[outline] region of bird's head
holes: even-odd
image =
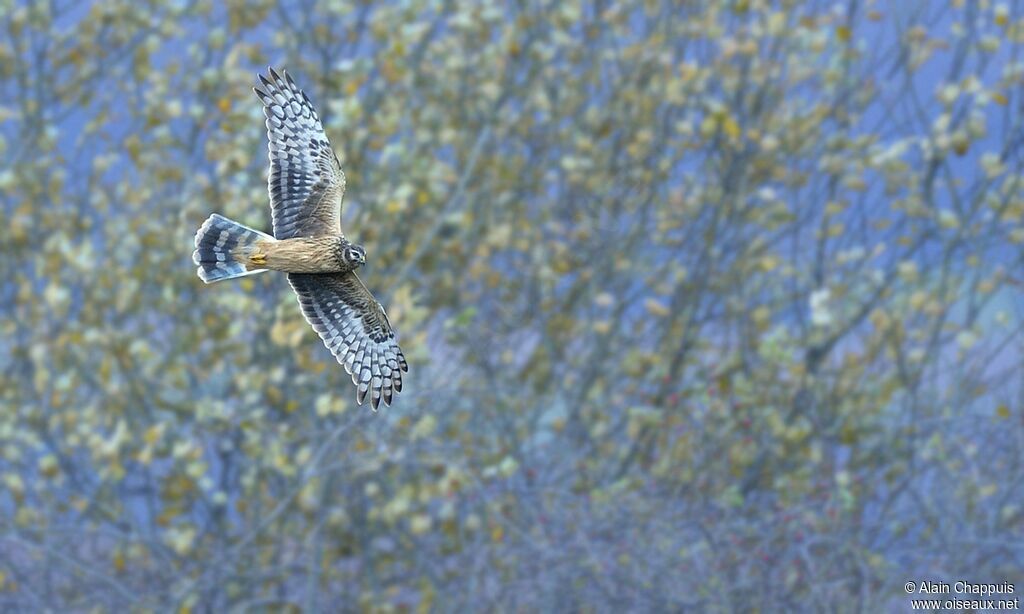
[[[353,244],[349,244],[343,249],[342,256],[346,263],[355,268],[366,264],[366,254],[365,250],[361,245]]]

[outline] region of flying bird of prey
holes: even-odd
[[[253,89],[263,104],[269,140],[270,175],[268,180],[273,226],[273,237],[217,214],[211,215],[196,233],[193,260],[198,266],[198,275],[206,284],[272,270],[285,272],[304,315],[336,359],[343,365],[357,387],[357,401],[361,405],[368,393],[375,411],[382,399],[389,406],[394,395],[402,390],[402,372],[409,369],[384,309],[354,272],[367,261],[363,246],[350,242],[341,231],[341,210],[346,181],[338,159],[332,149],[312,102],[284,70],[283,76],[270,67],[269,78],[259,75],[261,85]]]

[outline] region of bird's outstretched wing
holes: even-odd
[[[283,76],[269,67],[269,78],[258,75],[263,87],[254,87],[255,92],[263,103],[269,140],[270,173],[269,188],[275,237],[281,239],[340,234],[341,205],[346,183],[344,173],[323,129],[319,116],[308,97],[294,83],[285,70]]]
[[[402,391],[402,371],[408,371],[408,364],[398,344],[384,309],[354,272],[332,274],[289,274],[288,279],[295,292],[304,315],[330,351],[352,377],[352,381],[357,387],[357,400],[361,405],[369,391],[372,406],[375,410],[382,399],[389,406],[394,394]]]

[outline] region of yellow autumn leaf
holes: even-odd
[[[48,454],[39,459],[38,465],[41,475],[52,478],[59,474],[59,464],[57,459],[53,454]]]
[[[422,513],[417,513],[410,518],[409,525],[410,532],[416,535],[421,535],[431,530],[432,526],[432,520],[430,516]]]
[[[433,433],[437,425],[437,421],[433,414],[428,413],[418,420],[414,427],[411,429],[410,434],[411,439],[415,440],[428,437]]]
[[[847,204],[845,201],[838,201],[834,200],[826,203],[825,212],[826,215],[836,215],[842,212],[846,208]]]
[[[659,317],[664,317],[670,314],[670,309],[665,304],[654,298],[650,298],[645,301],[645,307],[650,314]]]
[[[741,133],[741,129],[737,121],[730,115],[726,114],[721,120],[721,130],[731,139],[738,139]]]
[[[1009,23],[1009,10],[1006,4],[1001,3],[995,7],[993,23],[1000,27],[1006,27]]]
[[[761,305],[754,309],[751,314],[751,317],[755,325],[760,330],[765,330],[771,321],[771,311],[767,306]]]
[[[163,433],[164,428],[163,423],[157,423],[146,430],[143,435],[144,442],[151,445],[155,443],[159,440]]]

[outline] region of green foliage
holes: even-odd
[[[905,604],[899,581],[941,573],[998,581],[1019,571],[1022,531],[1020,244],[1024,240],[1020,126],[1022,18],[1002,4],[724,1],[684,3],[212,2],[0,2],[0,272],[0,605],[30,610],[351,609],[670,610],[833,609],[840,598],[872,611]],[[266,142],[253,75],[268,64],[287,68],[316,104],[349,179],[343,226],[372,256],[364,278],[387,308],[412,366],[405,393],[378,415],[355,405],[347,378],[303,320],[285,280],[269,274],[204,288],[190,261],[194,231],[211,210],[267,230]]]

